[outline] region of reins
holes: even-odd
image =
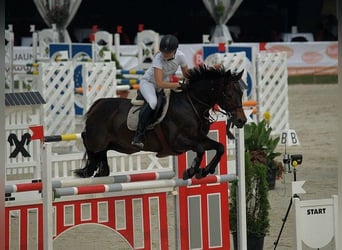
[[[186,96],[188,100],[191,105],[191,106],[195,113],[198,119],[201,121],[201,118],[195,106],[192,101],[192,98],[194,99],[201,104],[207,107],[211,108],[211,106],[194,97],[193,97],[190,96],[188,90],[186,93]],[[207,118],[205,117],[204,117],[205,119]]]
[[[221,107],[227,110],[220,110],[222,109],[214,110],[214,104],[210,105],[196,96],[190,94],[188,88],[185,89],[185,94],[196,116],[201,124],[203,121],[203,119],[211,123],[217,120],[213,117],[209,111],[213,108],[214,113],[218,112],[224,115],[229,119],[233,117],[233,111],[242,108],[242,103],[234,106],[235,107]],[[232,83],[238,82],[241,88],[246,88],[246,84],[240,79],[242,72],[238,76],[239,78],[235,77],[235,75],[231,75],[229,70],[228,80]],[[193,71],[189,78],[193,75],[197,77],[196,79],[201,79],[202,75],[201,74],[205,72],[206,68],[207,67],[203,67],[198,70]],[[194,105],[194,101],[201,105],[205,107],[203,114],[200,114],[197,107]],[[223,90],[218,96],[224,100],[230,100]],[[215,71],[222,77],[222,67],[221,71]],[[208,86],[213,86],[213,78]],[[211,92],[218,90],[212,87]],[[209,73],[214,72],[212,68],[210,68]],[[216,102],[219,102],[219,98]],[[227,74],[226,70],[224,73]],[[208,77],[210,76],[212,75],[208,75]]]
[[[198,112],[194,104],[193,103],[192,99],[193,99],[200,104],[208,108],[208,109],[205,110],[203,116],[203,118],[211,123],[215,122],[218,119],[216,119],[210,115],[210,114],[208,111],[214,107],[204,102],[196,97],[192,96],[192,97],[190,96],[188,90],[186,93],[186,96],[188,100],[191,105],[191,106],[200,122],[201,122],[201,117]],[[223,113],[221,114],[227,115],[227,113],[221,110],[218,110],[218,112]],[[208,112],[209,116],[208,117],[204,115],[204,114]]]
[[[186,91],[186,96],[188,100],[198,119],[201,121],[201,117],[198,112],[192,100],[193,99],[200,104],[208,108],[208,109],[203,112],[205,113],[214,107],[206,103],[194,96],[190,96],[189,91]],[[236,105],[236,106],[232,108],[231,107],[229,111],[219,110],[216,111],[218,112],[226,116],[227,116],[228,119],[232,117],[231,111],[242,107],[241,105]],[[204,119],[209,121],[211,123],[215,122],[217,120],[211,116],[209,112],[209,116],[207,118],[204,114],[203,117]],[[222,93],[223,97],[227,98],[227,97],[224,92]]]

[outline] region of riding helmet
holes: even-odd
[[[178,40],[175,36],[171,35],[166,35],[164,36],[163,36],[160,42],[159,50],[162,52],[170,52],[176,50],[178,47]]]

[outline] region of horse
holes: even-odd
[[[224,145],[208,137],[210,125],[213,121],[213,108],[219,106],[219,111],[227,115],[230,124],[239,128],[243,127],[247,120],[242,105],[242,98],[246,85],[241,78],[244,71],[234,73],[225,69],[223,65],[211,67],[204,65],[188,69],[185,83],[180,91],[170,91],[169,106],[163,120],[147,131],[143,150],[157,153],[157,157],[164,157],[174,155],[178,155],[191,150],[195,152],[196,156],[189,168],[183,172],[183,179],[188,179],[194,176],[199,179],[215,173],[215,169],[221,158],[225,149]],[[107,150],[113,150],[127,154],[132,154],[141,150],[137,147],[131,144],[135,131],[130,130],[127,125],[127,119],[129,111],[132,107],[131,99],[114,97],[112,98],[101,98],[95,101],[86,113],[85,124],[85,129],[81,134],[86,151],[85,167],[75,170],[74,174],[79,177],[90,177],[104,176],[109,176],[109,167],[107,159]],[[206,167],[200,167],[204,153],[209,150],[216,150],[215,154]]]

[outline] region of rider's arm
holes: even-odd
[[[184,78],[186,78],[188,70],[188,66],[186,65],[182,67],[181,66],[181,70]]]
[[[156,84],[158,88],[176,88],[180,87],[179,83],[177,82],[169,82],[163,81],[163,76],[162,69],[154,67],[154,75]],[[183,69],[182,70],[183,72]]]

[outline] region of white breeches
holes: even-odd
[[[155,110],[157,103],[156,89],[154,84],[143,79],[141,79],[139,86],[140,91],[143,96],[145,99],[149,104],[152,110]]]

